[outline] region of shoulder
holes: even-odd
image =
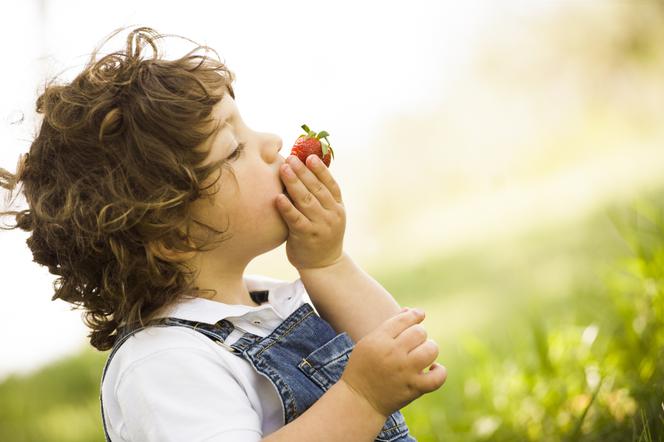
[[[127,338],[117,350],[109,363],[105,381],[109,379],[116,389],[128,374],[137,370],[150,370],[159,364],[160,372],[179,369],[188,370],[191,365],[201,365],[202,360],[220,370],[231,371],[231,365],[214,342],[200,333],[185,327],[175,326],[151,326],[139,331]],[[229,353],[227,357],[235,357]]]
[[[152,327],[142,330],[131,337],[120,347],[111,363],[118,362],[114,368],[110,365],[104,387],[104,405],[108,411],[107,418],[115,428],[123,428],[132,440],[205,440],[219,434],[242,434],[242,440],[257,440],[261,434],[261,417],[256,411],[246,392],[247,387],[241,380],[227,357],[237,358],[223,349],[215,349],[216,344],[198,332],[182,327],[170,326],[166,327]]]
[[[120,347],[117,351],[115,357],[128,360],[135,361],[166,351],[166,352],[179,349],[189,349],[207,352],[214,350],[216,345],[213,341],[202,334],[187,327],[170,325],[168,326],[150,326],[135,333],[128,338]]]

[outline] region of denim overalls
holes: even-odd
[[[284,408],[284,423],[288,424],[302,414],[315,402],[335,383],[340,379],[354,346],[354,341],[344,332],[338,335],[329,324],[317,315],[310,304],[305,303],[292,313],[270,334],[264,338],[247,332],[237,341],[230,345],[223,342],[235,327],[230,321],[223,319],[215,324],[197,322],[176,318],[158,318],[150,322],[143,327],[126,328],[121,331],[105,365],[102,376],[102,383],[112,357],[125,340],[135,333],[150,325],[159,326],[181,326],[190,328],[201,333],[234,354],[248,361],[254,369],[268,378],[276,388]],[[388,417],[375,441],[417,441],[410,434],[401,412],[397,411]],[[100,400],[102,408],[102,418],[106,440],[110,441],[105,422],[103,408],[103,401],[100,392]]]

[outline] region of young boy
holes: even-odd
[[[221,63],[192,51],[178,60],[160,59],[157,43],[161,36],[149,27],[130,31],[125,49],[96,60],[96,50],[88,66],[69,85],[50,85],[37,101],[37,111],[45,115],[41,130],[14,175],[2,170],[3,186],[11,189],[21,181],[30,209],[15,213],[18,227],[33,233],[27,242],[36,260],[57,276],[55,297],[85,308],[92,346],[100,350],[112,349],[102,375],[102,418],[107,440],[197,440],[270,441],[412,440],[399,409],[425,393],[440,389],[446,378],[445,368],[434,362],[439,351],[422,326],[423,312],[401,309],[392,296],[344,253],[345,212],[339,187],[326,166],[313,154],[303,163],[296,157],[279,155],[283,143],[278,136],[253,130],[242,120],[231,84],[235,76]],[[250,260],[285,243],[289,260],[301,277],[292,284],[244,272]],[[153,49],[152,59],[142,57],[146,45]]]

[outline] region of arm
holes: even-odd
[[[345,331],[356,342],[389,318],[399,313],[400,306],[388,291],[355,263],[347,253],[343,253],[341,259],[327,267],[306,269],[298,269],[302,281],[312,301],[323,318],[338,332]]]
[[[290,199],[281,194],[276,201],[276,206],[289,228],[286,250],[290,262],[299,272],[303,283],[320,314],[328,321],[337,332],[344,331],[356,342],[381,323],[399,313],[399,305],[383,287],[355,264],[343,250],[343,239],[346,221],[346,216],[340,189],[327,167],[314,154],[308,157],[305,165],[295,156],[290,155],[287,160],[288,165],[281,165],[282,179],[288,191]]]
[[[300,416],[277,431],[261,440],[267,442],[287,442],[300,441],[323,442],[334,442],[348,440],[362,442],[373,442],[381,430],[387,418],[376,411],[370,403],[360,396],[344,381],[340,381],[335,384],[317,401]]]
[[[115,385],[105,385],[105,406],[107,423],[110,416],[108,409],[109,400],[116,390],[117,401],[129,440],[152,441],[229,441],[256,442],[261,440],[261,422],[243,387],[219,356],[199,349],[179,346],[161,349],[136,361],[117,378]],[[373,407],[369,401],[341,379],[299,417],[263,439],[269,442],[298,442],[302,441],[327,442],[349,440],[361,442],[374,441],[388,418]]]

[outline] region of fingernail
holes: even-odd
[[[418,315],[422,315],[421,316],[425,315],[425,313],[422,309],[418,308],[413,308],[415,309],[411,309]]]
[[[309,158],[310,164],[315,165],[316,165],[321,162],[320,161],[319,157],[316,155],[313,154],[309,156]]]
[[[406,312],[410,309],[407,307],[403,307],[402,309],[401,307],[400,313],[405,312]]]

